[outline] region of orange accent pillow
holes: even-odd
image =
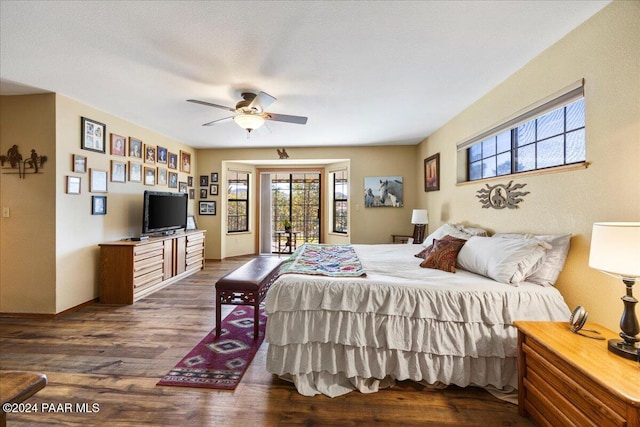
[[[433,247],[420,266],[424,268],[431,268],[449,272],[455,273],[455,267],[458,254],[460,250],[466,242],[466,240],[448,236],[444,238],[439,240],[435,239],[434,238]]]

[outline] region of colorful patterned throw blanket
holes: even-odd
[[[350,277],[367,276],[355,251],[351,246],[347,245],[309,244],[307,243],[296,250],[281,266],[279,274],[292,273],[314,275],[322,275],[336,277]]]

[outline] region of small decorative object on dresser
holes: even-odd
[[[635,313],[635,306],[638,301],[632,294],[632,288],[640,274],[640,222],[594,223],[592,233],[589,266],[611,276],[622,280],[626,287],[626,295],[621,298],[624,304],[624,309],[620,323],[620,327],[622,331],[619,335],[623,340],[614,339],[609,341],[609,351],[626,358],[636,360],[638,356],[637,344],[640,340],[638,336],[640,329],[639,323]]]

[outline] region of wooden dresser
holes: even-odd
[[[135,241],[125,240],[100,244],[100,259],[99,292],[100,302],[108,304],[129,304],[176,281],[188,276],[204,268],[204,230],[195,230],[165,237],[153,237],[143,241]]]
[[[640,367],[637,361],[625,359],[607,351],[607,340],[618,338],[617,334],[597,324],[587,324],[586,328],[599,330],[606,340],[595,340],[571,333],[568,322],[545,322],[517,321],[519,353],[519,411],[522,416],[529,416],[540,426],[592,426],[596,427],[617,426],[640,427]]]

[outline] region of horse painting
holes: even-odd
[[[377,176],[375,177],[365,177],[364,182],[364,201],[365,207],[403,207],[403,176]]]
[[[380,185],[379,189],[380,199],[382,205],[386,205],[386,200],[390,198],[392,207],[403,207],[403,186],[402,181],[394,179],[388,179],[386,180],[380,180]]]

